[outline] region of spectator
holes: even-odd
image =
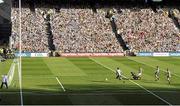
[[[112,30],[109,18],[105,18],[108,9],[106,8],[96,9],[98,13],[94,13],[91,9],[85,8],[71,8],[67,7],[60,9],[57,13],[55,8],[50,9],[50,20],[51,29],[53,37],[53,42],[57,51],[61,51],[67,53],[71,53],[100,52],[123,52],[122,48],[119,43]],[[158,9],[156,14],[151,8],[141,8],[137,7],[136,9],[130,7],[119,9],[122,11],[117,13],[115,8],[121,8],[114,5],[113,14],[116,18],[116,23],[118,28],[118,32],[122,37],[130,49],[134,52],[161,52],[180,51],[180,32],[171,19],[167,16],[168,12],[166,8]],[[49,52],[48,38],[45,19],[46,13],[49,9],[39,8],[39,7],[35,9],[35,12],[31,12],[29,8],[22,8],[22,24],[22,50],[32,52]],[[19,45],[19,39],[18,35],[19,27],[18,8],[12,8],[12,37],[15,42],[14,47],[16,49]]]

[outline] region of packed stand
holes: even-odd
[[[29,8],[22,8],[21,23],[22,31],[21,29],[22,35],[22,51],[35,52],[48,52],[48,41],[46,31],[46,25],[45,25],[43,13],[44,11],[43,9],[37,8],[36,7],[35,12],[31,12]],[[13,47],[14,48],[19,48],[19,13],[18,8],[12,8],[12,19],[11,17],[12,23],[12,37],[14,42]]]
[[[172,19],[168,17],[168,12],[166,11],[162,11],[160,8],[157,13],[150,9],[151,8],[137,9],[131,9],[127,8],[129,9],[121,9],[121,13],[115,15],[116,21],[118,28],[118,33],[121,34],[124,39],[127,43],[127,44],[131,51],[136,52],[163,52],[176,51],[180,51],[180,38],[179,34],[180,34],[179,30],[174,24]]]
[[[72,53],[79,52],[77,53],[98,52],[123,52],[122,48],[115,35],[112,29],[111,24],[109,19],[105,17],[107,13],[108,8],[97,9],[97,13],[93,12],[92,9],[86,8],[61,8],[59,12],[56,11],[54,7],[48,10],[50,15],[50,21],[51,29],[53,37],[53,42],[57,51],[68,53]],[[117,8],[122,11],[116,13],[114,16],[118,29],[118,34],[121,35],[124,40],[131,51],[136,52],[159,52],[180,51],[180,32],[178,28],[174,24],[172,19],[168,17],[168,11],[164,11],[160,8],[157,13],[149,8],[137,8],[135,9],[130,7],[121,9],[118,6]],[[45,16],[44,14],[47,10],[40,8],[35,8],[35,12],[31,12],[29,8],[22,8],[22,51],[39,52],[48,52],[48,36],[46,31]],[[18,48],[19,44],[18,42],[19,38],[19,21],[18,8],[12,8],[12,37],[14,41],[14,48]]]
[[[114,34],[112,31],[111,25],[109,19],[105,18],[106,11],[101,9],[97,9],[97,13],[95,13],[90,9],[73,9],[69,8],[65,9],[64,8],[59,11],[61,12],[56,12],[54,9],[52,15],[51,22],[52,30],[54,38],[54,44],[57,50],[59,50],[63,52],[80,52],[78,53],[87,52],[123,52],[122,48],[119,43]]]

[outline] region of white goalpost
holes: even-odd
[[[19,55],[18,68],[19,84],[20,92],[20,101],[21,99],[20,103],[21,101],[21,106],[23,106],[23,99],[22,86],[22,63],[21,65],[22,60],[21,56],[22,52],[21,47],[22,43],[21,39],[22,35],[21,28],[22,27],[21,24],[21,14],[22,16],[21,9],[22,11],[21,6],[21,0],[19,0],[19,46],[20,44],[19,49]]]

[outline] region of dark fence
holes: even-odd
[[[154,5],[171,6],[180,6],[180,1],[178,0],[162,0],[162,2],[154,2],[151,0],[21,0],[22,2],[22,7],[26,8],[27,7],[31,6],[36,5],[36,7],[45,7],[50,8],[52,5],[54,8],[54,5],[59,6],[68,5],[77,6],[75,5],[81,6],[85,6],[85,7],[94,5],[103,6],[107,6],[120,5],[124,6],[125,5],[133,6],[142,5]],[[12,0],[14,5],[12,5],[18,7],[18,1],[20,0]]]

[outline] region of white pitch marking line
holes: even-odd
[[[57,76],[56,79],[63,90],[65,92],[66,91],[62,84],[59,80]]]
[[[137,83],[131,80],[128,81],[130,81],[138,86],[148,92],[156,97],[169,105],[172,106],[172,104],[171,104],[165,100],[163,99],[159,96],[149,90]],[[98,64],[114,72],[114,70],[104,65],[99,62],[98,62],[92,58],[88,58],[90,59],[97,63]],[[124,75],[123,77],[125,77]]]

